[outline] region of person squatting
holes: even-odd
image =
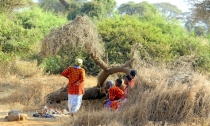
[[[109,110],[116,111],[121,109],[124,104],[127,100],[130,88],[133,88],[135,83],[134,80],[135,77],[137,73],[136,70],[131,70],[129,75],[127,75],[124,77],[124,81],[125,87],[122,86],[122,79],[119,78],[115,80],[115,85],[113,81],[109,80],[106,82],[105,91],[108,98],[109,99],[105,100],[105,108],[107,108]]]

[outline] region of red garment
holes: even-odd
[[[113,101],[112,101],[110,105],[110,108],[115,111],[122,105],[122,102],[117,100]]]
[[[132,89],[133,88],[135,84],[134,79],[131,79],[130,83],[129,81],[129,85]]]
[[[85,70],[82,68],[68,67],[70,68],[68,68],[61,73],[61,75],[67,77],[69,79],[68,88],[68,94],[84,94],[84,84],[85,74]],[[78,85],[77,83],[78,81]]]
[[[124,94],[124,93],[119,87],[115,86],[114,86],[110,88],[109,93],[109,98],[111,101],[120,99]]]

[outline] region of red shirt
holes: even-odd
[[[132,79],[129,83],[129,85],[132,89],[134,87],[135,83],[134,84],[134,79]]]
[[[111,101],[115,100],[119,100],[124,94],[124,93],[119,87],[115,86],[114,86],[110,88],[109,93],[109,98]]]
[[[68,86],[68,94],[84,94],[84,84],[85,74],[85,70],[82,68],[68,67],[70,68],[68,68],[61,73],[62,76],[68,77],[69,81]],[[79,82],[77,85],[76,82],[77,82],[79,81]]]

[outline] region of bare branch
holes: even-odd
[[[90,55],[91,57],[98,66],[105,71],[109,70],[108,69],[108,65],[99,57],[96,57],[92,52]]]
[[[121,67],[126,67],[132,63],[135,59],[136,57],[135,58],[135,53],[137,53],[137,50],[140,45],[140,43],[136,43],[133,47],[131,51],[132,51],[130,60],[126,61],[124,65]]]

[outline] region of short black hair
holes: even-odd
[[[130,72],[131,76],[136,77],[134,76],[138,73],[137,72],[136,70],[131,70]]]
[[[124,77],[128,79],[128,81],[131,81],[131,79],[129,75],[127,75]]]
[[[122,79],[118,78],[117,80],[116,78],[116,82],[119,82],[117,83],[122,84]]]

